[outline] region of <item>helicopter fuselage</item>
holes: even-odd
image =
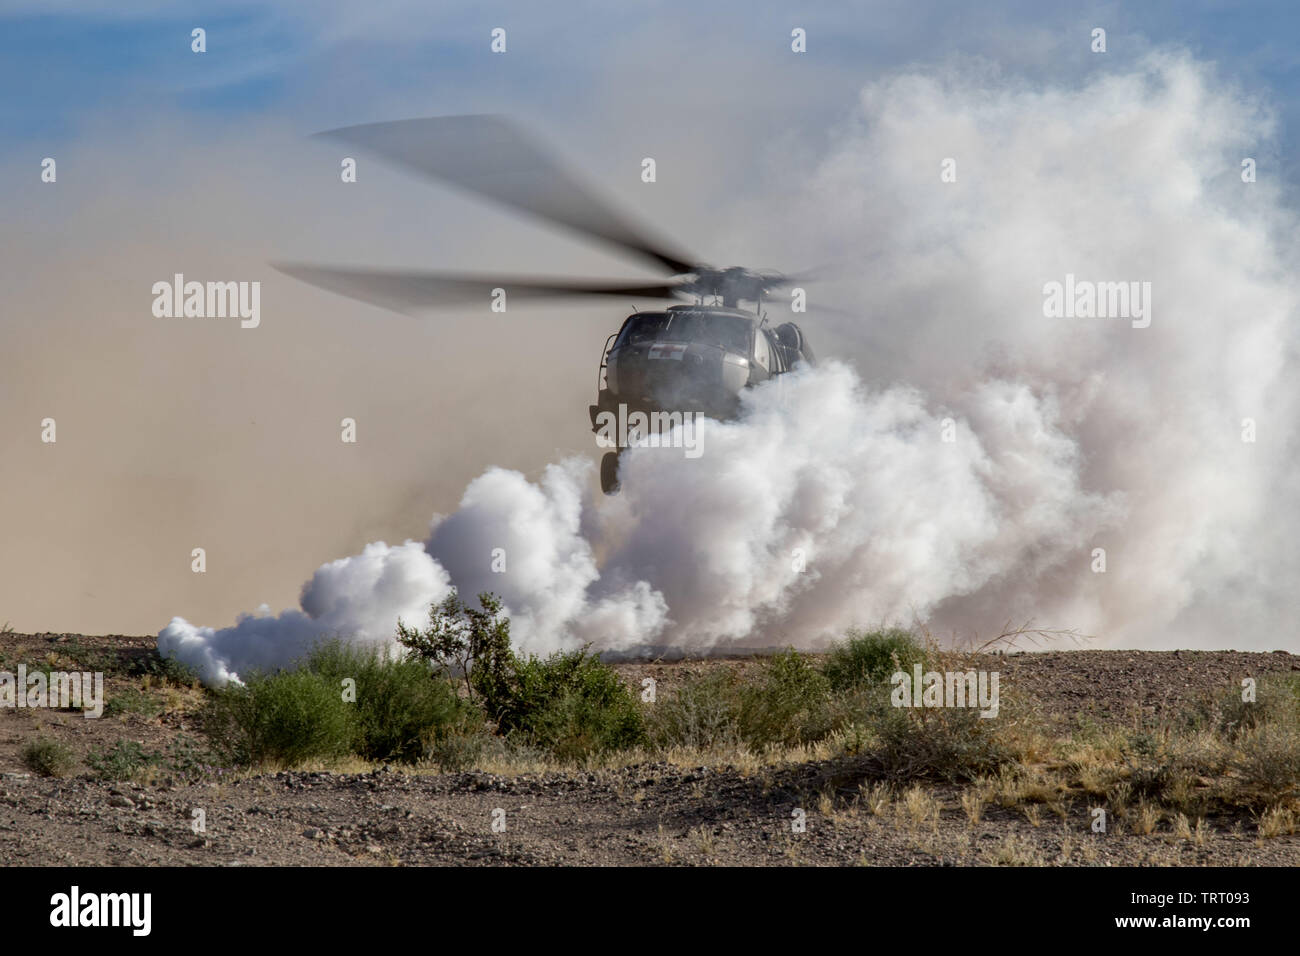
[[[674,439],[684,437],[673,421],[732,418],[738,411],[743,390],[781,375],[813,357],[800,328],[790,321],[769,329],[762,311],[764,299],[780,288],[794,291],[814,277],[739,266],[716,267],[684,252],[609,205],[513,122],[501,116],[467,115],[395,120],[344,127],[317,134],[367,149],[389,161],[636,256],[664,278],[600,279],[345,267],[283,262],[275,267],[303,281],[364,302],[407,313],[431,307],[491,303],[504,309],[507,292],[511,303],[591,296],[666,301],[694,298],[694,304],[676,304],[659,311],[635,311],[607,341],[602,354],[596,404],[590,406],[592,429],[603,444],[612,428],[622,437],[611,444],[622,451],[635,431],[639,445],[656,423]],[[617,488],[618,452],[610,452],[601,461],[602,488],[608,493]],[[739,307],[753,302],[753,312]]]
[[[742,309],[722,306],[676,305],[661,311],[640,311],[628,316],[620,330],[607,341],[598,383],[597,403],[589,407],[593,432],[599,433],[611,414],[623,419],[629,412],[698,414],[721,420],[735,417],[742,391],[793,369],[799,363],[816,361],[801,330],[793,322],[769,329],[764,318]],[[602,464],[602,484],[607,494],[616,489],[617,453],[611,453]]]

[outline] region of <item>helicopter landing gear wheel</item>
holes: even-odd
[[[602,456],[600,474],[602,492],[607,495],[615,495],[619,489],[618,473],[619,455],[615,452],[608,452]]]

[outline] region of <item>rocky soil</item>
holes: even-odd
[[[289,772],[185,782],[163,775],[152,785],[109,783],[88,775],[54,778],[33,775],[21,764],[20,749],[37,735],[58,738],[82,755],[124,739],[158,751],[189,728],[184,692],[161,714],[120,713],[93,720],[63,711],[0,710],[0,865],[711,865],[949,865],[990,864],[1295,866],[1300,863],[1300,835],[1260,838],[1249,815],[1209,819],[1197,839],[1179,835],[1167,822],[1150,835],[1090,833],[1089,808],[1081,802],[1035,814],[990,803],[975,823],[963,808],[961,789],[928,784],[909,806],[903,791],[875,803],[861,795],[874,781],[871,765],[855,757],[780,767],[686,767],[657,763],[599,771],[512,775],[408,773],[391,767],[355,774]],[[1300,657],[1284,653],[1083,651],[989,655],[982,664],[1001,673],[1002,687],[1030,699],[1056,724],[1066,729],[1082,718],[1128,726],[1172,716],[1210,695],[1220,696],[1248,677],[1300,669]],[[148,654],[152,639],[10,634],[0,637],[1,671],[20,656],[40,656],[72,643],[81,651],[99,649],[129,660]],[[754,662],[685,661],[618,665],[629,681],[655,676],[661,692],[690,672],[714,666],[754,666]],[[119,672],[108,679],[110,699],[140,681]]]

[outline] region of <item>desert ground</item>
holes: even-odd
[[[205,691],[170,685],[150,673],[158,660],[152,637],[4,633],[0,638],[0,670],[13,670],[19,661],[71,662],[105,672],[108,709],[99,720],[64,710],[0,708],[0,863],[7,865],[387,866],[392,865],[1217,865],[1294,866],[1300,863],[1300,838],[1293,814],[1198,801],[1217,781],[1192,778],[1183,813],[1071,786],[1068,769],[1046,749],[1031,778],[963,782],[890,780],[871,755],[812,748],[799,755],[698,757],[687,753],[651,760],[627,755],[585,768],[518,762],[451,774],[420,766],[346,764],[281,770],[195,766],[187,749],[201,738],[193,722]],[[1048,735],[1084,726],[1133,730],[1161,726],[1201,702],[1231,691],[1244,678],[1300,672],[1300,656],[1285,653],[1078,650],[981,655],[979,665],[1000,672],[1003,687],[1034,707]],[[635,688],[650,675],[664,694],[691,675],[715,668],[757,668],[761,658],[618,663],[619,673]],[[36,738],[58,740],[76,757],[59,777],[32,772],[22,752]],[[104,772],[103,754],[124,740],[141,753],[173,755],[127,777]],[[1109,807],[1110,823],[1104,833],[1092,830],[1097,806]]]

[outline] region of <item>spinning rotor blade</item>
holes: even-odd
[[[864,318],[862,310],[854,310],[833,306],[824,305],[813,301],[805,303],[808,310],[860,321]]]
[[[691,262],[612,209],[545,152],[525,132],[503,117],[491,115],[465,115],[383,122],[339,128],[316,135],[357,145],[427,176],[438,178],[496,201],[620,247],[649,260],[674,275],[694,271]]]
[[[620,281],[499,276],[399,270],[346,269],[295,263],[271,263],[277,270],[308,283],[344,296],[404,313],[437,307],[477,303],[486,307],[492,300],[492,289],[504,288],[508,300],[521,298],[526,301],[581,296],[631,296],[646,299],[673,297],[681,287],[675,283],[646,284],[643,280]]]

